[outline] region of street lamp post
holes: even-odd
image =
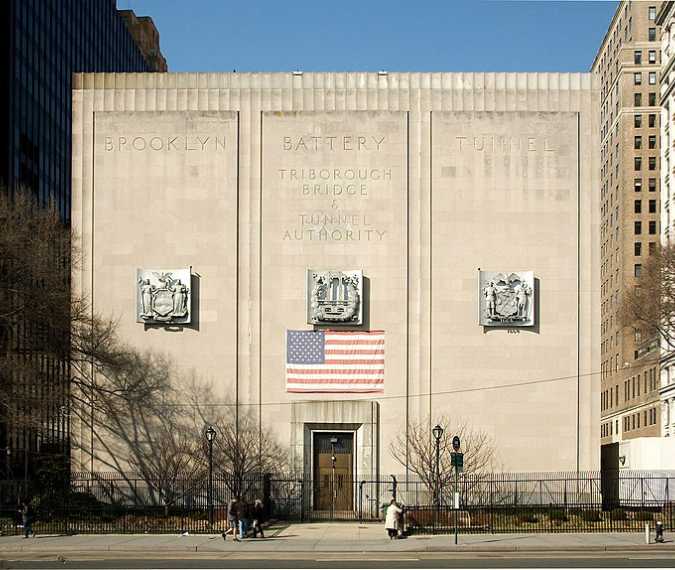
[[[216,431],[212,426],[208,426],[205,433],[208,444],[208,486],[207,493],[209,526],[212,527],[214,520],[213,497],[213,445],[216,435]]]
[[[438,424],[431,430],[435,440],[435,515],[435,521],[438,522],[438,514],[440,510],[440,442],[444,432],[443,428]]]

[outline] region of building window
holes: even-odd
[[[654,50],[649,50],[648,53],[648,62],[651,64],[655,64],[656,62],[656,51]]]
[[[649,256],[654,255],[654,254],[656,250],[656,242],[649,242]]]
[[[656,114],[649,114],[648,117],[648,125],[650,128],[654,128],[656,125]]]
[[[650,135],[648,139],[648,148],[651,149],[655,149],[656,147],[656,135]]]
[[[642,158],[640,157],[634,157],[634,169],[635,171],[639,171],[641,170]]]
[[[641,274],[642,266],[641,264],[635,264],[634,267],[634,277],[639,278]],[[639,385],[638,387],[638,396],[639,394]]]
[[[648,158],[648,167],[650,171],[656,170],[656,157],[654,156],[652,156]]]
[[[656,7],[654,6],[649,6],[648,11],[648,16],[649,20],[654,21],[656,20]]]
[[[656,213],[656,200],[649,200],[649,213]]]
[[[641,221],[635,221],[634,224],[634,234],[637,235],[641,235],[642,231],[642,226]]]
[[[649,192],[653,192],[656,191],[656,178],[649,178],[648,185]]]
[[[640,136],[635,136],[634,139],[634,149],[641,149],[642,147],[642,137]]]
[[[639,214],[641,213],[641,200],[634,200],[634,213]]]
[[[656,85],[656,72],[649,72],[648,79],[648,83],[651,85]]]
[[[649,234],[651,235],[655,235],[656,233],[656,221],[652,220],[653,221],[649,221]]]
[[[641,85],[642,83],[642,73],[640,72],[636,72],[632,75],[634,75],[634,85]]]
[[[634,64],[641,64],[642,62],[642,51],[640,50],[635,50],[634,53]]]
[[[642,104],[642,98],[641,93],[634,93],[634,105],[637,106],[641,106]]]
[[[641,256],[641,242],[635,242],[634,245],[634,255],[637,256]]]
[[[641,192],[642,188],[642,179],[640,178],[635,178],[634,181],[634,191],[637,192]]]
[[[649,92],[648,102],[649,106],[656,106],[656,94],[655,92],[651,92],[650,94]]]
[[[642,120],[642,115],[640,114],[635,114],[634,117],[634,128],[641,128]]]
[[[649,28],[648,31],[648,41],[656,41],[656,28]]]

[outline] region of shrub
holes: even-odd
[[[615,508],[611,510],[610,515],[610,519],[613,521],[623,521],[627,520],[627,515],[625,511],[623,509],[619,508]]]
[[[653,520],[653,513],[649,511],[638,511],[634,513],[634,520],[648,522]]]
[[[579,516],[583,521],[588,522],[600,522],[602,519],[600,512],[596,510],[583,510],[579,512]]]
[[[539,522],[539,517],[533,512],[524,512],[519,514],[517,519],[520,524],[531,523],[535,523]]]
[[[568,519],[567,515],[564,509],[553,509],[549,511],[549,516],[550,520],[554,521],[563,522],[567,521]]]
[[[482,511],[478,511],[473,513],[471,519],[471,527],[490,528],[491,519],[490,514]]]

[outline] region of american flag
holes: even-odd
[[[382,393],[384,389],[384,331],[359,332],[317,331],[289,331],[287,333],[287,351],[286,370],[287,392],[326,392],[330,393],[351,392],[373,392]]]

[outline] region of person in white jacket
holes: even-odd
[[[395,499],[392,498],[388,507],[387,508],[385,518],[385,528],[387,531],[390,540],[398,537],[398,530],[400,518],[403,511],[396,503]]]

